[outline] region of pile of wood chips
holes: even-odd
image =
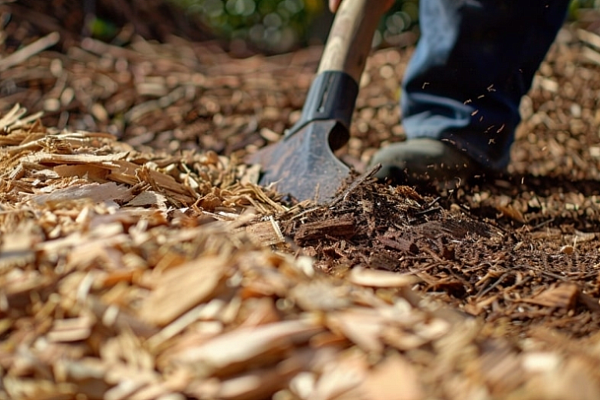
[[[280,138],[280,134],[297,120],[322,50],[315,47],[280,56],[233,59],[212,42],[193,43],[166,33],[140,38],[135,33],[152,32],[155,19],[138,19],[120,32],[118,45],[80,37],[78,2],[49,1],[44,14],[31,13],[24,2],[0,2],[0,158],[0,399],[380,399],[600,399],[600,148],[598,98],[600,87],[600,36],[590,31],[563,29],[521,106],[523,121],[516,136],[508,178],[431,197],[406,187],[391,187],[358,177],[333,203],[319,208],[309,203],[294,204],[272,190],[256,186],[258,170],[239,161],[244,155]],[[412,50],[385,49],[374,53],[363,76],[349,143],[338,155],[360,171],[376,149],[404,137],[398,114],[398,84]],[[136,2],[131,7],[151,7],[159,22],[161,1]],[[100,11],[111,4],[99,0]]]
[[[0,118],[0,370],[0,399],[64,399],[69,398],[112,399],[173,399],[196,398],[243,399],[392,399],[493,399],[565,399],[576,393],[580,399],[600,399],[600,336],[574,341],[546,329],[533,330],[526,341],[510,342],[482,322],[420,297],[410,289],[417,282],[415,276],[384,271],[356,268],[341,278],[316,272],[311,258],[299,255],[282,235],[279,222],[306,211],[306,203],[287,208],[275,194],[254,185],[255,171],[211,152],[169,156],[138,152],[107,134],[59,131],[42,127],[36,115],[27,116],[24,109],[17,107]]]

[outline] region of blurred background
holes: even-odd
[[[197,16],[212,32],[236,46],[250,46],[272,54],[289,51],[300,46],[324,42],[332,19],[325,0],[171,0],[192,17]],[[387,45],[410,44],[414,39],[414,34],[407,34],[416,28],[418,20],[418,0],[398,0],[382,20],[375,38],[375,45]]]
[[[242,53],[248,49],[270,54],[288,52],[306,45],[324,43],[333,17],[328,9],[326,0],[167,0],[182,11],[188,20],[198,22],[218,38],[225,41],[234,51]],[[407,46],[413,44],[418,36],[418,0],[398,0],[382,19],[374,40],[374,46]],[[569,19],[584,18],[586,11],[600,8],[600,0],[572,0]],[[89,21],[93,33],[101,36],[111,30],[102,27],[111,23],[100,18],[93,18]]]
[[[31,28],[28,32],[11,32],[11,41],[21,36],[25,39],[53,31],[60,32],[64,45],[68,45],[81,36],[90,36],[117,45],[127,44],[137,34],[148,40],[166,41],[170,34],[194,41],[216,40],[233,55],[242,57],[257,53],[278,54],[292,51],[313,44],[319,44],[325,41],[333,16],[329,13],[326,0],[0,0],[0,10],[7,9],[1,16],[0,27],[6,27],[11,19],[25,19]],[[392,46],[403,47],[413,45],[418,37],[418,0],[398,0],[382,19],[374,39],[374,45],[380,47]],[[598,32],[600,0],[572,0],[569,18],[588,25],[586,29]],[[3,44],[17,47],[24,44],[18,41]]]

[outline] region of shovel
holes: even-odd
[[[310,87],[299,121],[285,133],[283,138],[277,143],[260,150],[249,157],[248,162],[261,165],[263,173],[260,180],[261,185],[273,184],[278,192],[290,195],[301,201],[309,199],[321,204],[331,201],[342,183],[348,177],[350,169],[332,153],[345,145],[349,139],[349,129],[362,74],[370,51],[374,32],[385,9],[385,0],[343,0],[336,15],[319,66],[316,77]]]

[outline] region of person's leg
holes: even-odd
[[[529,90],[534,75],[565,19],[569,0],[420,0],[420,23],[422,35],[404,78],[401,102],[403,121],[409,143],[414,138],[430,138],[451,144],[465,153],[483,167],[500,171],[508,164],[510,147],[514,138],[514,132],[520,120],[518,109],[521,98]]]

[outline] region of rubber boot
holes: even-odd
[[[450,144],[435,139],[425,138],[418,138],[392,144],[378,151],[371,161],[371,165],[381,164],[382,168],[376,176],[380,179],[387,179],[399,184],[416,185],[431,184],[445,188],[451,188],[464,182],[479,172],[481,167],[463,152]]]

